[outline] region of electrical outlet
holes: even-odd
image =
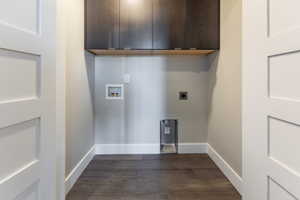
[[[131,79],[130,74],[124,74],[123,79],[124,79],[124,83],[130,83],[130,77]]]
[[[188,92],[179,92],[179,100],[188,100]]]

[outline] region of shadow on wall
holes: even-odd
[[[209,70],[209,65],[208,61],[207,56],[168,56],[164,57],[161,57],[163,61],[164,59],[163,65],[166,67],[166,71],[171,72],[190,72],[195,73],[208,72]]]
[[[208,112],[208,117],[210,120],[210,115],[212,111],[213,107],[212,106],[214,91],[215,88],[217,83],[217,75],[219,63],[219,59],[220,55],[219,51],[208,56],[208,64],[210,67],[209,72],[209,76],[208,93],[208,103],[209,107]]]
[[[95,85],[95,56],[92,54],[86,51],[85,50],[84,55],[87,77],[88,79],[89,88],[90,92],[89,93],[91,96],[91,102],[93,106],[93,110],[95,110],[94,99],[94,95],[95,95],[94,91]]]

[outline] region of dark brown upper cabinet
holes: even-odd
[[[148,50],[152,49],[153,36],[152,32],[153,28],[153,0],[120,0],[120,49],[127,49]]]
[[[119,0],[86,0],[86,24],[85,22],[86,30],[86,39],[85,44],[87,49],[112,49],[110,48],[119,49],[119,18],[120,20],[119,11]]]
[[[219,42],[220,38],[219,34],[220,30],[220,0],[186,0],[186,9],[185,32],[185,48],[188,49],[219,49]]]
[[[166,49],[171,49],[184,48],[185,30],[185,5],[186,0],[153,0],[153,9],[154,13],[153,18],[153,49],[163,50]]]
[[[180,52],[193,54],[202,53],[210,53],[219,48],[220,42],[220,0],[86,0],[86,24],[85,45],[86,49],[96,54],[113,54],[117,52],[127,54],[133,53],[134,54],[139,52],[144,53],[146,52],[162,54],[166,53],[166,50],[182,49],[182,51],[172,51],[172,53],[180,54]],[[151,50],[149,51],[138,51],[140,50]],[[125,49],[127,51],[117,51]]]

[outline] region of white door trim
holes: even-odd
[[[57,58],[56,65],[56,168],[56,196],[57,200],[65,200],[65,181],[66,173],[65,175],[66,159],[65,151],[66,147],[66,27],[67,21],[65,13],[66,8],[66,1],[56,0],[57,4],[57,38],[56,42],[57,48],[56,54]]]

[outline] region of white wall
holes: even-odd
[[[241,16],[242,0],[221,0],[221,49],[219,53],[210,56],[211,65],[210,72],[210,83],[209,96],[210,108],[208,124],[208,142],[241,177],[242,171],[242,141],[241,118]]]
[[[67,52],[66,63],[67,61],[66,82],[67,85],[66,90],[67,95],[66,104],[66,176],[68,176],[71,171],[90,149],[94,145],[93,102],[93,98],[92,94],[93,88],[94,56],[84,51],[84,0],[66,0],[67,23],[66,27],[67,31]]]
[[[160,140],[159,129],[159,124],[160,120],[168,117],[179,119],[179,142],[184,143],[199,143],[207,141],[207,112],[208,104],[207,100],[208,78],[208,65],[206,56],[136,56],[122,57],[117,56],[113,57],[97,57],[95,65],[95,106],[96,114],[95,123],[97,144],[159,144]],[[125,100],[105,100],[105,84],[118,84],[123,83],[123,75],[127,73],[131,75],[131,82],[125,85]],[[178,101],[178,91],[189,91],[189,101]]]

